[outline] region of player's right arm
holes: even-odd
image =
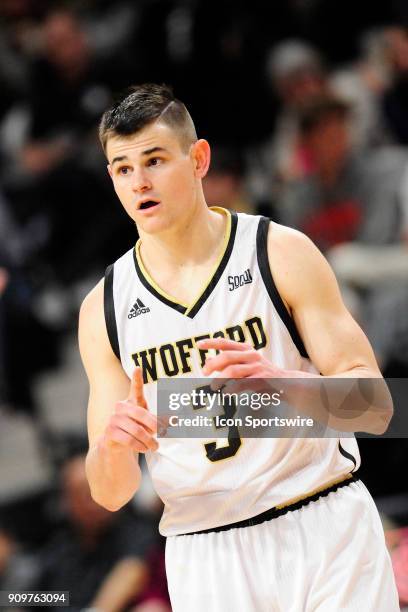
[[[148,411],[143,392],[143,383],[140,369],[135,369],[131,382],[112,350],[107,333],[104,314],[103,299],[103,280],[86,297],[81,307],[79,322],[79,343],[81,355],[88,378],[90,387],[87,422],[88,426],[89,448],[86,461],[86,470],[92,496],[96,502],[111,511],[118,510],[130,500],[139,488],[141,477],[141,473],[138,463],[138,453],[157,449],[158,445],[153,436],[157,429],[157,418]]]

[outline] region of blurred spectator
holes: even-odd
[[[84,276],[100,275],[108,261],[120,255],[124,240],[134,241],[136,237],[134,226],[114,203],[114,197],[96,134],[96,125],[113,89],[120,89],[129,79],[131,56],[126,61],[121,54],[99,58],[82,20],[70,9],[54,9],[43,16],[46,2],[10,1],[0,9],[8,21],[7,35],[2,41],[8,52],[17,54],[16,69],[12,74],[1,69],[8,63],[0,63],[0,83],[3,75],[15,93],[11,98],[14,103],[8,111],[0,128],[2,190],[8,198],[0,197],[0,267],[7,270],[9,280],[0,303],[0,384],[2,400],[26,409],[33,409],[32,381],[39,371],[58,364],[57,342],[61,333],[76,324],[78,293],[74,284],[84,282]],[[22,382],[21,368],[27,345],[43,347],[33,357]]]
[[[27,553],[13,535],[6,529],[0,527],[0,590],[5,591],[12,591],[16,589],[24,590],[29,584],[35,572],[34,556]]]
[[[1,268],[0,269],[0,297],[7,285],[8,279],[7,269],[3,267]]]
[[[365,154],[353,152],[348,121],[351,109],[342,101],[333,97],[324,97],[313,102],[301,113],[300,126],[304,146],[310,161],[310,170],[307,176],[291,182],[284,191],[280,203],[280,214],[283,222],[303,230],[325,251],[336,245],[353,240],[366,244],[377,245],[395,244],[401,240],[402,203],[399,192],[407,165],[408,157],[406,151],[398,148],[381,148]]]
[[[51,0],[2,0],[0,7],[0,15],[7,20],[15,20],[33,18],[42,15],[51,2]]]
[[[143,592],[137,596],[131,608],[131,612],[171,612],[165,568],[165,537],[159,536],[158,542],[149,552],[146,558],[146,562],[149,570],[149,579]],[[132,503],[135,507],[149,514],[158,525],[163,512],[163,503],[154,490],[147,466],[145,458],[142,454],[139,458],[139,463],[143,474],[141,487],[138,491],[137,495],[133,498]]]
[[[6,266],[6,256],[0,251],[0,405],[4,402],[5,396],[5,338],[4,334],[5,330],[5,324],[4,305],[2,296],[7,286],[9,276],[8,269]],[[1,215],[1,208],[0,213]]]
[[[279,212],[284,223],[304,231],[329,257],[340,282],[359,290],[364,299],[355,301],[359,296],[353,293],[353,303],[349,305],[365,327],[378,356],[385,363],[389,358],[396,331],[389,328],[397,325],[400,342],[408,339],[408,322],[400,326],[408,305],[405,297],[408,280],[408,246],[404,243],[403,204],[400,191],[407,170],[408,151],[397,148],[379,148],[365,154],[353,152],[348,127],[349,107],[342,101],[329,97],[314,102],[301,114],[300,123],[304,144],[310,155],[311,167],[308,175],[287,185],[279,203]]]
[[[27,409],[32,406],[31,383],[34,368],[27,373],[21,381],[21,364],[24,359],[22,352],[23,348],[19,340],[26,324],[30,326],[31,330],[25,337],[25,341],[30,341],[38,330],[37,322],[32,312],[30,303],[31,289],[29,281],[24,272],[24,267],[32,249],[36,243],[36,237],[20,229],[12,215],[9,203],[0,191],[0,403],[11,402]],[[17,377],[19,382],[15,385]]]
[[[385,94],[383,102],[385,117],[389,128],[397,143],[408,145],[408,28],[394,27],[387,30],[388,47],[388,51],[393,70],[392,81],[391,85]]]
[[[254,205],[250,203],[245,193],[244,184],[245,169],[243,157],[236,149],[224,147],[213,147],[211,153],[211,161],[209,171],[203,183],[204,193],[208,206],[221,206],[239,212],[243,212],[252,214],[256,211]]]
[[[9,534],[5,531],[0,528],[0,590],[4,583],[4,578],[6,574],[7,568],[8,565],[15,549],[15,544],[13,540]]]
[[[267,71],[270,82],[274,88],[281,102],[281,110],[276,120],[274,137],[268,148],[268,168],[276,172],[279,179],[287,180],[301,175],[308,170],[308,162],[298,142],[298,123],[297,119],[299,110],[316,97],[320,96],[328,90],[327,77],[320,54],[308,44],[299,40],[288,40],[279,44],[271,50],[267,63]]]
[[[311,100],[327,91],[327,77],[320,54],[312,47],[302,40],[290,39],[280,43],[270,50],[266,64],[266,74],[269,87],[277,96],[280,106],[276,117],[274,130],[271,137],[250,150],[248,157],[248,186],[252,197],[264,207],[270,206],[269,216],[273,217],[273,207],[284,184],[307,173],[309,168],[309,161],[299,139],[298,116],[299,110]],[[270,123],[273,124],[273,116]]]
[[[21,163],[23,168],[29,175],[38,176],[48,173],[70,154],[86,136],[86,132],[94,126],[100,113],[109,99],[109,91],[102,85],[108,78],[110,66],[106,66],[106,73],[101,84],[93,55],[83,27],[74,13],[62,10],[48,15],[43,23],[41,32],[42,52],[31,68],[31,82],[28,95],[28,109],[30,125],[28,139],[21,152]]]
[[[3,0],[0,4],[0,25],[1,29],[0,44],[0,85],[2,94],[0,100],[0,119],[9,106],[25,94],[29,77],[29,67],[27,59],[34,50],[36,45],[36,37],[38,21],[42,18],[51,0]]]
[[[162,537],[161,542],[156,548],[152,549],[151,553],[147,556],[146,560],[149,570],[149,579],[144,590],[137,599],[134,607],[131,607],[131,612],[171,612],[170,602],[167,587],[167,581],[165,567],[165,539]]]
[[[25,410],[34,409],[34,403],[31,386],[34,377],[41,369],[55,365],[57,361],[56,334],[45,325],[37,316],[33,307],[34,288],[28,272],[28,263],[33,254],[43,243],[44,236],[39,225],[32,223],[23,228],[18,225],[12,213],[11,204],[0,192],[0,281],[2,288],[0,299],[0,403],[5,402]],[[27,344],[35,346],[38,342],[44,349],[31,364],[22,378],[21,376],[21,364],[25,359]]]
[[[113,205],[114,197],[106,172],[103,156],[97,139],[96,128],[100,115],[110,98],[112,89],[117,90],[128,83],[131,58],[125,59],[115,56],[99,59],[92,47],[83,23],[73,11],[59,9],[48,14],[42,25],[40,33],[41,52],[31,66],[31,77],[25,105],[25,128],[20,135],[20,148],[3,143],[7,163],[3,176],[20,224],[35,219],[41,220],[48,238],[38,255],[46,264],[47,281],[69,284],[83,276],[102,270],[111,255],[118,256],[118,242],[129,235],[131,226]],[[14,116],[12,108],[4,123]],[[122,231],[121,240],[115,231]],[[78,255],[78,244],[83,251]],[[12,133],[19,131],[15,125]],[[14,161],[10,154],[14,149]],[[90,234],[89,227],[95,230]],[[132,71],[137,74],[136,66]]]
[[[400,601],[401,604],[406,605],[408,604],[408,528],[399,530],[398,534],[399,540],[398,544],[391,553],[391,557]]]
[[[92,2],[85,5],[82,13],[85,28],[89,36],[91,48],[97,53],[97,57],[109,59],[112,55],[116,55],[121,49],[126,48],[133,42],[131,39],[133,34],[138,31],[141,19],[140,12],[142,7],[140,3],[135,3],[128,0],[122,0],[119,2]],[[140,61],[140,57],[138,57],[138,64]]]
[[[269,82],[280,100],[281,108],[276,120],[275,130],[272,138],[261,152],[259,161],[263,169],[262,173],[268,176],[267,182],[260,186],[255,171],[252,176],[252,185],[255,193],[260,190],[263,198],[275,201],[286,182],[299,179],[308,174],[311,162],[308,151],[303,142],[299,130],[299,113],[316,99],[333,93],[350,105],[351,109],[349,120],[351,125],[352,145],[357,148],[362,148],[386,143],[391,140],[382,117],[380,100],[383,92],[388,83],[390,70],[387,53],[386,29],[366,33],[361,41],[362,55],[352,64],[334,72],[329,71],[320,53],[307,42],[300,40],[286,40],[271,49],[267,62],[267,74]]]
[[[391,68],[389,59],[386,28],[380,28],[367,32],[365,32],[360,41],[361,52],[356,61],[333,72],[329,80],[331,90],[351,106],[351,135],[354,146],[360,148],[371,147],[389,143],[393,140],[387,129],[381,109],[381,99],[384,92],[389,83],[391,75]]]
[[[27,235],[17,226],[12,214],[10,205],[0,190],[0,264],[8,268],[13,267],[22,266],[32,247],[32,243],[36,241],[36,237]]]
[[[116,513],[111,513],[94,502],[91,497],[85,471],[85,455],[79,455],[68,460],[63,466],[61,475],[63,499],[67,518],[67,522],[44,548],[39,556],[39,576],[31,588],[38,590],[70,590],[70,610],[77,611],[85,607],[94,607],[108,612],[123,611],[130,601],[138,594],[142,592],[149,578],[145,556],[154,541],[154,530],[151,523],[125,509]]]

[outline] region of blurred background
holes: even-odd
[[[153,81],[170,83],[192,113],[200,137],[208,138],[213,148],[212,166],[204,185],[208,203],[265,216],[304,231],[316,242],[334,267],[347,305],[370,338],[384,375],[405,378],[408,373],[408,8],[406,0],[359,1],[333,2],[329,0],[251,0],[86,0],[61,3],[49,0],[0,0],[0,589],[71,590],[71,610],[97,607],[104,611],[169,612],[162,543],[156,532],[161,508],[146,477],[142,491],[122,511],[112,514],[93,504],[85,478],[87,384],[77,351],[76,329],[80,302],[101,277],[106,266],[135,244],[135,229],[114,195],[97,138],[97,123],[115,93],[134,83]],[[408,453],[407,440],[361,439],[362,476],[381,510],[402,604],[408,604],[408,481],[404,476]]]

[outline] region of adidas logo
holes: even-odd
[[[252,283],[253,279],[249,268],[243,274],[237,275],[233,275],[228,276],[229,291],[232,291],[246,284]]]
[[[128,319],[131,319],[143,314],[150,312],[150,308],[146,307],[141,300],[137,298],[136,301],[130,310],[128,315]]]

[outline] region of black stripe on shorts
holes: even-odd
[[[207,529],[178,535],[194,535],[225,531],[232,529],[248,527],[254,526],[270,520],[274,519],[301,508],[328,495],[333,492],[350,484],[350,483],[359,481],[360,479],[355,477],[354,474],[350,474],[350,476],[345,480],[335,484],[312,495],[287,506],[280,508],[272,508],[251,518],[229,524]]]

